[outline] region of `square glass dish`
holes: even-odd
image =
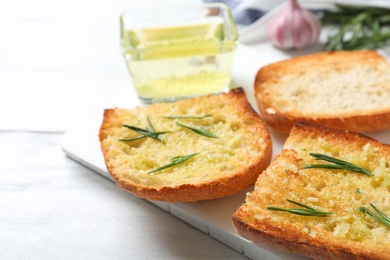
[[[223,4],[205,4],[197,6],[180,6],[127,11],[120,17],[121,36],[121,50],[130,73],[133,84],[139,97],[144,104],[149,104],[159,102],[170,102],[186,98],[213,93],[219,93],[228,90],[231,82],[231,75],[238,36],[237,29],[229,8]]]

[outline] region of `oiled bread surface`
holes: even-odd
[[[254,88],[257,102],[260,110],[268,124],[279,131],[287,133],[296,122],[303,121],[334,128],[343,129],[359,132],[366,132],[386,129],[390,129],[390,66],[386,59],[373,50],[367,51],[338,51],[318,53],[304,56],[296,57],[271,64],[260,69],[257,74]]]
[[[260,116],[251,108],[242,89],[238,88],[225,93],[194,98],[173,103],[163,103],[150,105],[146,108],[122,109],[105,109],[104,117],[99,136],[106,165],[109,172],[115,180],[118,186],[139,197],[154,200],[173,202],[181,202],[214,199],[236,193],[254,184],[258,176],[269,164],[272,154],[272,147],[270,135],[267,126]],[[142,128],[148,127],[147,116],[156,131],[171,131],[160,136],[162,142],[149,137],[130,142],[119,141],[120,138],[130,138],[139,136],[139,134],[122,126],[122,124],[133,125]],[[148,172],[171,162],[174,157],[188,155],[198,153],[195,157],[176,166],[150,174]],[[195,128],[202,128],[216,135],[219,138],[208,138],[176,124],[177,122]],[[201,119],[167,119],[166,116],[199,116],[212,115]]]
[[[319,259],[390,259],[390,228],[379,222],[370,216],[359,211],[359,207],[364,206],[371,210],[370,203],[374,205],[386,215],[390,217],[390,146],[361,135],[352,132],[333,130],[306,124],[298,124],[292,130],[282,151],[257,180],[254,191],[247,195],[246,203],[241,206],[233,216],[233,222],[238,234],[257,243],[265,243],[277,248]],[[374,176],[370,177],[359,173],[340,170],[318,169],[303,169],[304,165],[315,163],[325,163],[308,156],[310,152],[325,154],[366,168],[372,172]],[[271,206],[282,208],[300,208],[286,201],[287,199],[302,203],[316,209],[334,213],[328,217],[300,216],[286,212],[272,211],[266,208]]]

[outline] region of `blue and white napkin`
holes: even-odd
[[[234,19],[235,19],[239,33],[239,41],[244,44],[262,41],[266,40],[266,28],[269,22],[286,4],[287,0],[202,0],[208,3],[217,2],[224,3],[230,7]],[[299,0],[301,5],[319,16],[324,9],[334,8],[335,4],[345,4],[357,6],[373,6],[386,8],[390,8],[390,0]]]
[[[287,0],[203,0],[208,3],[215,2],[220,2],[225,4],[229,6],[232,12],[233,17],[239,27],[247,26],[255,22],[263,16],[268,12],[277,6],[286,1]]]

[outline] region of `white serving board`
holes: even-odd
[[[166,211],[167,211],[198,229],[227,245],[237,251],[243,253],[247,256],[253,259],[306,259],[300,256],[291,254],[273,249],[266,246],[262,247],[257,246],[235,234],[231,221],[232,215],[245,200],[246,192],[251,191],[252,187],[238,194],[216,200],[185,203],[169,203],[152,201],[148,201]],[[68,156],[78,162],[110,180],[112,180],[106,170],[98,139],[98,132],[102,120],[102,116],[96,116],[75,127],[64,134],[61,139],[62,148]]]
[[[307,259],[302,256],[285,252],[266,246],[259,246],[238,236],[235,231],[231,221],[232,215],[245,200],[245,194],[253,189],[251,188],[235,195],[215,200],[187,203],[166,203],[151,201],[150,202],[216,239],[222,242],[235,250],[244,254],[248,257],[256,260],[287,259]],[[255,74],[259,68],[270,63],[298,55],[313,53],[321,50],[322,46],[318,45],[312,47],[301,51],[285,51],[277,50],[267,43],[259,43],[252,46],[239,45],[236,58],[233,76],[233,81],[235,85],[243,87],[246,92],[248,100],[256,111],[258,111],[253,92],[253,85]],[[103,110],[98,115],[85,121],[67,132],[62,136],[61,145],[64,152],[71,158],[110,180],[112,179],[107,172],[102,155],[98,138],[98,133],[102,120]],[[278,133],[270,129],[273,143],[273,156],[280,152],[287,136]],[[390,144],[390,131],[380,131],[382,132],[368,133],[367,135],[385,143]],[[129,98],[129,104],[132,106],[139,105],[138,99],[134,96]]]
[[[231,222],[232,215],[245,200],[245,193],[252,190],[251,188],[235,195],[215,200],[187,203],[166,203],[150,201],[152,203],[166,211],[167,211],[198,229],[229,246],[235,250],[244,254],[250,258],[262,260],[281,259],[306,259],[298,255],[286,253],[267,246],[258,246],[236,235]],[[62,147],[66,154],[73,159],[105,177],[112,180],[106,170],[98,139],[98,131],[102,120],[102,116],[96,116],[77,126],[66,133],[61,140]],[[377,139],[390,144],[390,131],[383,131],[381,132],[368,134]],[[273,134],[274,140],[274,154],[281,150],[283,137]]]

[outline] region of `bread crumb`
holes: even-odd
[[[269,108],[266,109],[266,110],[268,114],[276,114],[276,112],[274,108],[269,107]]]

